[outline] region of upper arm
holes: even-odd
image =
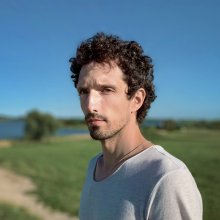
[[[145,219],[152,220],[202,220],[202,199],[195,182],[188,170],[182,169],[183,170],[178,170],[170,172],[163,177],[161,179],[156,185],[153,190],[147,207],[147,218]]]

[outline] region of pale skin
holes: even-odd
[[[81,107],[85,116],[90,133],[93,138],[101,141],[103,154],[102,159],[98,161],[95,173],[95,178],[97,181],[101,181],[113,173],[125,160],[151,146],[153,144],[145,139],[141,133],[139,126],[136,119],[137,110],[141,107],[146,95],[145,89],[141,88],[133,95],[131,99],[128,99],[127,92],[128,87],[126,83],[123,79],[123,73],[119,67],[113,62],[111,64],[103,63],[104,64],[92,63],[83,66],[80,72],[77,88],[80,97]],[[120,162],[120,161],[124,156],[124,160]]]

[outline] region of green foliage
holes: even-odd
[[[28,113],[26,118],[25,133],[25,137],[30,140],[38,141],[43,139],[43,138],[47,137],[55,132],[59,125],[58,121],[52,116],[48,114],[44,114],[37,111],[32,111]]]
[[[183,128],[194,129],[205,129],[216,130],[220,130],[220,120],[178,120],[168,119],[164,120],[156,119],[146,119],[143,124],[142,126],[150,128],[155,128],[164,129],[169,131],[176,130]]]
[[[163,138],[163,136],[161,134],[161,130],[155,128],[147,127],[142,127],[141,130],[142,134],[146,137],[148,137],[148,141],[149,139],[152,143],[153,142],[159,139]]]
[[[178,127],[183,128],[189,128],[202,129],[219,130],[220,130],[220,121],[218,120],[178,120],[180,121],[176,121],[176,122],[178,126]]]
[[[76,140],[74,141],[67,141],[52,143],[36,143],[32,146],[39,146],[37,147],[32,147],[27,143],[21,143],[13,147],[9,148],[0,149],[0,165],[4,166],[29,177],[34,181],[37,186],[37,191],[34,192],[38,197],[42,201],[48,205],[56,209],[67,212],[73,215],[77,215],[78,213],[80,195],[86,172],[89,159],[100,151],[99,142],[87,140]],[[213,220],[220,219],[220,214],[219,210],[220,202],[220,171],[220,137],[218,131],[206,130],[177,130],[170,132],[165,130],[147,129],[143,129],[145,136],[153,142],[162,146],[168,151],[182,160],[186,163],[195,178],[203,198],[204,210],[204,220]]]
[[[19,207],[13,206],[8,204],[0,203],[0,219],[3,220],[39,220],[41,219],[30,214],[24,209]]]
[[[86,127],[85,122],[83,119],[59,119],[59,120],[63,127]]]
[[[172,120],[164,120],[163,123],[163,128],[170,131],[174,130],[179,129],[179,127],[176,121]]]
[[[220,128],[220,121],[196,121],[198,122],[194,122],[195,126],[195,127],[199,128],[203,128],[219,130]]]

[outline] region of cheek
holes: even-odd
[[[85,100],[81,98],[80,99],[80,105],[82,110],[84,114],[86,113],[86,109]]]
[[[127,117],[128,113],[129,115],[130,109],[130,102],[127,100],[125,100],[121,98],[117,98],[112,106],[112,109],[114,109],[114,113],[119,116],[120,114],[120,117]]]

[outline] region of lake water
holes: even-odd
[[[0,139],[19,139],[24,137],[24,132],[25,124],[24,120],[13,120],[9,121],[0,121]],[[79,134],[87,134],[89,133],[88,130],[83,129],[65,128],[59,128],[55,134],[55,135],[60,136],[70,135]],[[142,126],[147,127],[161,127],[162,125],[162,121],[158,120],[148,120],[143,122]]]
[[[0,122],[0,139],[19,139],[24,137],[24,133],[25,123],[23,120],[13,120],[11,121],[4,121]],[[65,128],[59,128],[55,134],[57,136],[61,136],[79,134],[88,134],[88,131],[83,129]]]

